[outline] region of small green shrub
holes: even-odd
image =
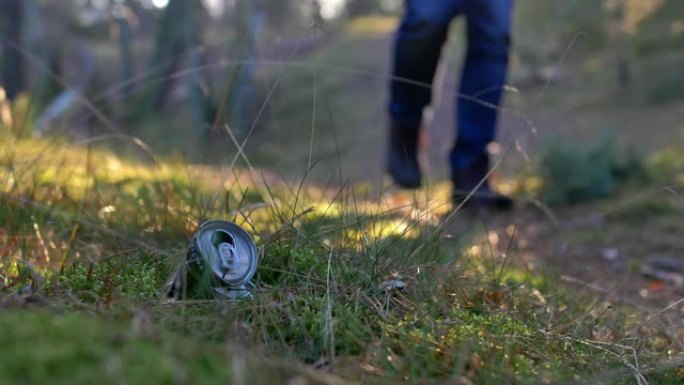
[[[674,146],[658,152],[652,155],[648,158],[646,166],[648,174],[653,181],[660,183],[681,185],[682,176],[684,175],[684,162],[683,151],[681,147]]]
[[[611,195],[615,190],[618,184],[644,175],[643,157],[636,151],[616,147],[614,137],[605,133],[599,140],[588,144],[575,142],[565,137],[556,137],[551,140],[542,156],[539,169],[542,179],[541,196],[543,200],[550,204],[556,205],[571,204],[603,198]]]

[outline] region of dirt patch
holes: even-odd
[[[643,327],[651,335],[657,335],[676,342],[684,339],[684,286],[675,282],[646,276],[644,272],[654,259],[662,258],[675,264],[684,262],[680,229],[677,224],[681,219],[681,210],[642,217],[640,220],[625,220],[599,203],[546,212],[530,207],[523,207],[509,213],[471,217],[469,227],[478,222],[485,231],[472,241],[475,248],[489,257],[498,258],[504,263],[504,255],[509,263],[521,269],[543,274],[563,282],[570,292],[584,293],[595,299],[596,307],[609,307],[616,310],[630,308],[628,313],[636,311],[642,319],[648,321]],[[453,227],[451,231],[465,233],[462,225]],[[681,275],[684,271],[674,273]]]

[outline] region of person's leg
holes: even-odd
[[[458,117],[457,119],[458,133],[456,142],[451,154],[452,175],[456,189],[472,189],[486,175],[489,165],[486,149],[487,145],[494,140],[497,118],[497,112],[506,78],[510,41],[511,17],[514,0],[467,0],[464,11],[467,19],[468,46],[457,104]],[[490,192],[488,184],[484,183],[480,191]]]
[[[389,108],[390,122],[390,144],[388,154],[388,171],[396,183],[404,187],[419,187],[421,178],[417,160],[417,142],[424,108],[431,102],[431,87],[443,45],[446,39],[450,23],[456,14],[456,5],[461,0],[406,0],[404,16],[396,36],[393,61],[394,65]]]

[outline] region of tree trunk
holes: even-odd
[[[314,23],[319,24],[319,25],[323,23],[323,18],[321,14],[321,5],[319,0],[310,0],[311,14]]]
[[[255,7],[251,0],[242,0],[238,3],[240,7],[239,30],[244,33],[240,51],[233,54],[246,63],[237,67],[228,100],[228,116],[232,127],[239,136],[246,134],[253,122],[256,112],[256,67],[255,63],[257,59],[258,37],[264,20],[264,16],[259,7]]]
[[[129,19],[129,18],[133,16],[133,12],[129,7],[127,1],[126,5],[120,5],[114,14],[118,32],[119,49],[121,58],[121,77],[122,82],[128,84],[123,90],[123,96],[127,97],[131,95],[133,91],[133,84],[128,82],[133,78],[134,70],[132,47],[133,34]]]
[[[372,1],[368,0],[348,0],[346,8],[347,14],[351,17],[356,17],[366,15],[373,12],[376,4]]]
[[[626,7],[625,0],[620,0],[616,5],[614,11],[613,9],[612,21],[613,36],[616,41],[617,78],[618,84],[621,88],[628,86],[631,80],[628,56],[629,46],[628,36],[625,29],[626,19]]]
[[[172,76],[178,69],[182,60],[191,48],[201,45],[202,26],[201,19],[201,3],[195,0],[170,0],[162,16],[157,36],[155,52],[153,56],[152,68],[161,68],[162,79],[152,88],[151,93],[152,109],[159,111],[164,107],[173,84]]]
[[[22,46],[22,39],[23,13],[21,0],[0,0],[0,25],[2,29],[2,39],[7,41],[3,44],[2,71],[2,85],[5,90],[7,98],[11,101],[15,99],[21,92],[25,90],[24,63],[23,53],[19,50]]]

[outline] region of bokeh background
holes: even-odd
[[[380,183],[382,176],[387,94],[392,38],[402,11],[401,0],[291,0],[273,1],[251,0],[1,0],[2,37],[2,123],[4,135],[59,137],[109,148],[123,156],[142,157],[137,147],[121,136],[134,136],[145,142],[156,156],[175,158],[188,163],[223,164],[236,153],[236,143],[245,141],[245,153],[256,167],[267,168],[287,178],[302,176],[310,168],[309,178],[325,182],[333,172],[344,179]],[[508,90],[500,121],[500,150],[512,149],[501,167],[504,175],[516,175],[532,167],[551,136],[560,136],[591,142],[609,134],[616,142],[644,152],[662,148],[682,138],[684,102],[684,4],[677,0],[580,0],[558,1],[518,0]],[[453,105],[464,47],[463,20],[455,22],[434,89],[435,101],[424,146],[426,170],[436,180],[446,177],[446,158],[453,136]],[[236,140],[229,138],[228,126]]]
[[[0,384],[347,384],[351,383],[486,384],[684,384],[684,244],[681,231],[684,212],[684,9],[683,0],[517,0],[508,88],[500,113],[499,142],[491,151],[503,156],[494,187],[517,200],[512,212],[483,215],[453,207],[445,159],[454,135],[454,102],[465,45],[462,19],[454,22],[434,87],[434,105],[428,113],[421,157],[431,183],[416,191],[396,191],[383,176],[387,97],[393,36],[402,11],[402,0],[0,0]],[[217,218],[232,220],[254,236],[260,258],[252,301],[168,301],[168,280],[187,265],[188,244],[204,220]]]

